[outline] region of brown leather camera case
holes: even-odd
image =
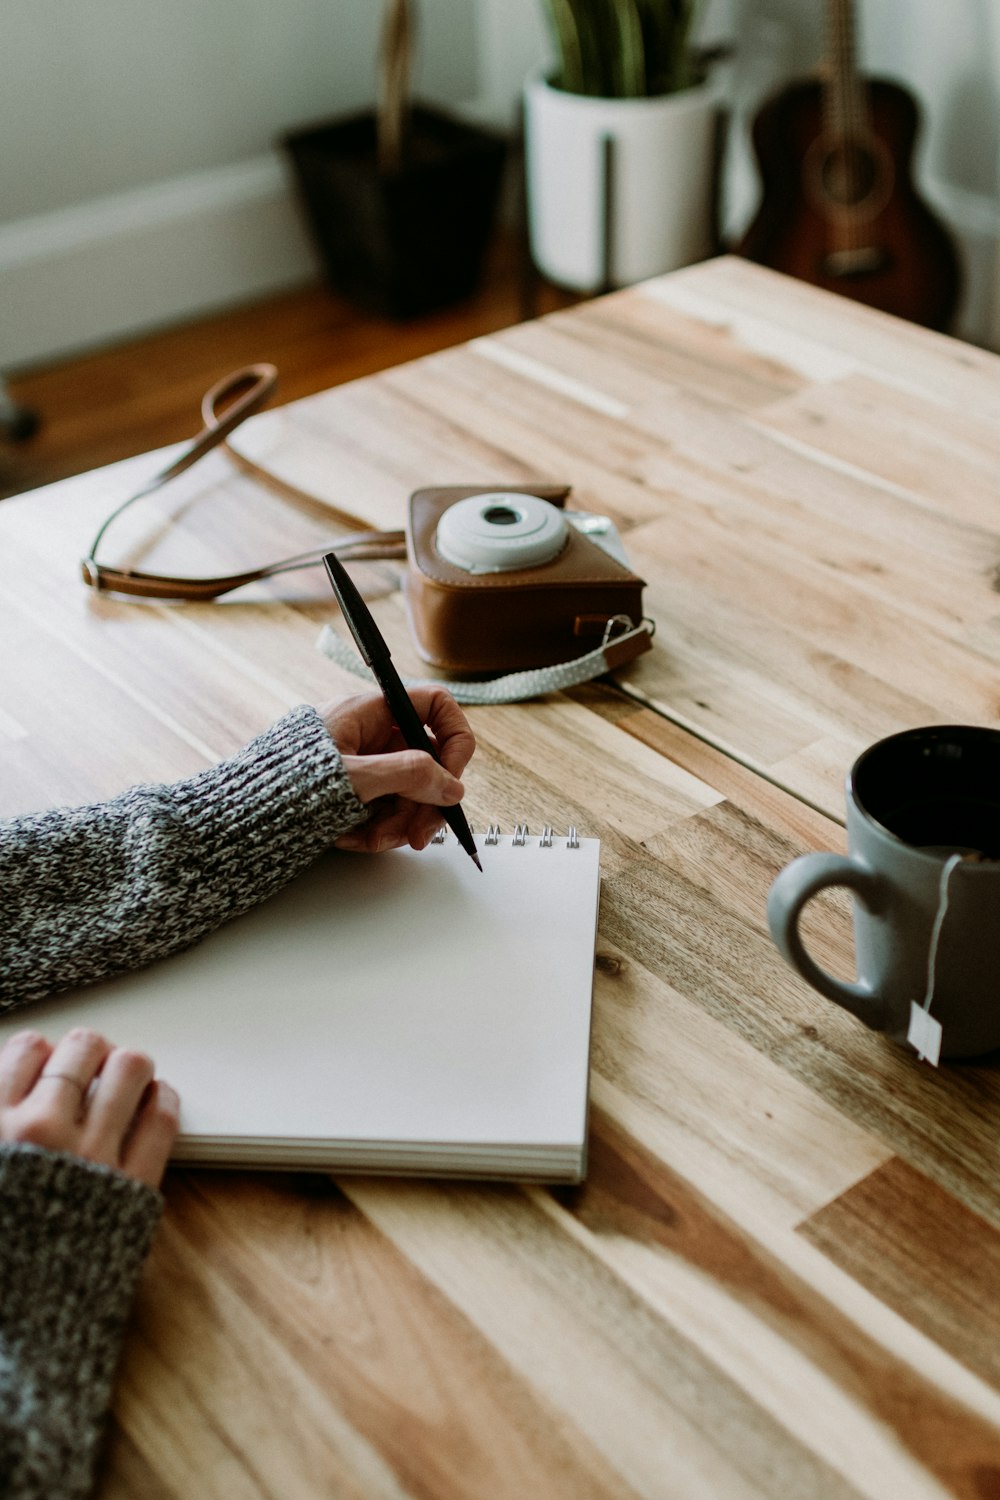
[[[472,574],[444,560],[435,549],[435,534],[440,517],[447,508],[461,500],[491,489],[534,495],[563,508],[570,487],[499,485],[427,487],[411,494],[408,513],[406,598],[412,632],[422,658],[440,671],[453,674],[491,674],[552,665],[584,655],[600,645],[611,617],[626,616],[636,627],[641,623],[643,581],[583,534],[571,529],[564,548],[551,562],[518,571]]]

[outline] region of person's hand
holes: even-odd
[[[72,1154],[89,1162],[113,1168],[152,1188],[159,1187],[179,1125],[179,1101],[172,1087],[154,1079],[153,1062],[143,1054],[116,1047],[92,1031],[76,1027],[54,1046],[37,1033],[27,1031],[14,1035],[0,1049],[0,1141],[25,1143]]]
[[[337,839],[336,847],[372,853],[406,845],[419,850],[426,846],[442,823],[439,807],[460,803],[464,789],[459,779],[475,749],[475,738],[464,714],[450,694],[440,687],[415,687],[409,694],[442,761],[440,765],[426,752],[407,748],[381,693],[355,696],[318,710],[341,754],[346,773],[359,800],[370,809],[370,820]]]

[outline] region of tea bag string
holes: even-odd
[[[942,868],[939,883],[939,891],[938,906],[932,930],[928,953],[927,980],[927,988],[922,1008],[929,1013],[933,998],[936,980],[936,964],[940,935],[948,909],[950,881],[954,870],[966,857],[958,852],[950,856]]]

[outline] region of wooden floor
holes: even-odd
[[[0,496],[18,493],[192,435],[198,429],[200,395],[219,378],[243,364],[266,360],[276,365],[280,374],[279,404],[498,329],[576,300],[534,280],[525,281],[523,264],[510,240],[498,239],[476,295],[453,307],[405,323],[369,316],[317,284],[29,372],[8,373],[8,393],[13,400],[37,413],[38,433],[26,443],[0,441]]]

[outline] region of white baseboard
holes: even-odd
[[[68,356],[301,284],[320,275],[318,262],[304,229],[284,162],[276,152],[244,162],[159,183],[0,226],[0,369],[8,372]],[[993,198],[934,182],[930,191],[961,243],[967,280],[957,333],[973,342],[1000,350],[1000,206]]]
[[[275,153],[0,226],[0,367],[8,371],[73,354],[302,283],[318,275],[318,263],[305,234],[283,162]]]

